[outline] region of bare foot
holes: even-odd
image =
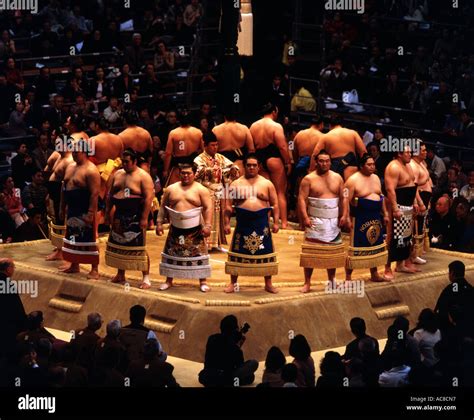
[[[204,293],[209,292],[211,290],[209,286],[205,283],[201,283],[199,289],[200,287],[200,291]]]
[[[304,285],[300,290],[301,293],[306,293],[310,292],[310,285],[308,284],[304,284]]]
[[[125,277],[121,275],[117,274],[111,281],[111,283],[125,283]]]
[[[52,253],[50,254],[44,259],[47,261],[51,261],[62,260],[62,251],[57,249]]]
[[[139,288],[143,290],[146,290],[151,288],[152,287],[150,283],[148,283],[144,282],[140,284]]]
[[[420,270],[415,270],[408,267],[404,265],[397,267],[395,269],[396,272],[412,274]]]
[[[224,290],[225,293],[234,293],[235,291],[234,286],[235,285],[231,283],[231,284],[228,285]]]
[[[160,291],[164,291],[167,290],[172,287],[172,284],[168,283],[164,283],[160,285],[159,288]]]
[[[66,268],[60,269],[58,270],[60,271],[67,274],[72,273],[79,273],[80,271],[79,267],[75,267],[72,265],[70,265],[70,266]]]
[[[390,270],[386,270],[383,277],[385,280],[386,281],[390,281],[394,279],[394,276],[392,271]]]
[[[371,281],[374,282],[391,282],[393,279],[394,278],[393,275],[390,277],[385,276],[387,275],[381,276],[377,273],[377,274],[371,277]]]
[[[274,286],[270,285],[266,285],[265,287],[265,291],[269,292],[267,293],[277,294],[278,292],[278,291]]]
[[[281,227],[282,230],[286,230],[289,229],[288,226],[287,222],[286,224],[282,224]]]
[[[98,280],[99,278],[99,272],[96,270],[92,270],[88,273],[87,278],[87,279]]]

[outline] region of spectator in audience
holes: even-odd
[[[438,182],[446,172],[446,166],[444,162],[440,157],[435,154],[435,149],[431,146],[427,146],[427,162],[429,169],[430,174],[432,178],[434,184],[436,185]]]
[[[125,60],[129,65],[133,73],[138,73],[141,69],[144,63],[145,58],[145,54],[144,50],[142,46],[142,35],[138,33],[134,33],[132,37],[132,45],[125,48]]]
[[[429,234],[431,240],[431,244],[434,248],[449,249],[454,249],[456,239],[454,229],[456,223],[455,218],[450,211],[450,201],[448,197],[442,196],[437,201],[435,207],[435,211],[432,215],[429,222],[430,230]]]
[[[123,123],[122,118],[122,114],[123,106],[118,100],[117,96],[111,96],[110,98],[108,107],[104,109],[103,116],[108,122],[111,127],[121,127]]]
[[[321,375],[318,379],[316,386],[318,388],[338,388],[344,386],[345,368],[341,357],[339,353],[333,351],[325,352],[325,355],[320,364],[320,369]]]
[[[8,243],[12,242],[13,236],[16,226],[12,218],[6,208],[5,203],[5,194],[2,188],[0,188],[0,243]]]
[[[105,78],[104,66],[98,65],[95,69],[95,78],[92,82],[90,86],[89,95],[93,100],[102,101],[107,101],[110,95],[110,90],[108,82]]]
[[[181,14],[176,17],[176,23],[172,26],[171,30],[171,34],[174,40],[177,45],[190,45],[193,41],[193,36],[192,29],[184,23],[184,18]]]
[[[30,345],[37,346],[40,339],[44,338],[49,340],[53,345],[56,339],[52,334],[48,332],[44,326],[44,319],[42,311],[34,311],[28,314],[26,322],[26,330],[19,333],[16,338],[16,341],[20,348],[21,349],[25,347]]]
[[[43,29],[39,35],[32,40],[32,48],[34,56],[52,56],[56,55],[59,44],[59,38],[57,33],[52,30],[52,25],[55,25],[55,29],[57,29],[57,25],[59,24],[58,19],[52,15],[49,15],[49,20],[44,21],[43,25]],[[62,12],[58,12],[58,14]]]
[[[154,66],[157,71],[167,71],[174,70],[175,66],[175,58],[173,52],[167,50],[166,45],[164,41],[160,40],[156,45],[156,51],[154,55]]]
[[[31,182],[32,176],[37,169],[32,157],[28,152],[26,143],[20,143],[20,144],[17,150],[17,155],[13,158],[11,162],[12,174],[12,178],[15,184],[20,190],[24,188],[27,182]]]
[[[346,368],[349,380],[349,387],[353,387],[362,388],[367,386],[367,383],[365,381],[364,373],[365,371],[363,362],[358,358],[353,358],[346,364]]]
[[[120,339],[127,351],[127,356],[128,360],[132,361],[140,358],[143,349],[143,345],[146,340],[150,338],[156,339],[160,347],[159,355],[161,360],[165,362],[167,355],[164,351],[155,333],[144,325],[146,314],[146,309],[140,305],[135,305],[130,308],[130,319],[131,323],[121,329]]]
[[[202,17],[204,13],[203,5],[198,0],[191,0],[191,3],[187,5],[184,11],[183,16],[184,22],[187,26],[191,28],[195,28]]]
[[[43,170],[46,168],[47,163],[48,159],[53,152],[53,151],[49,146],[50,142],[49,141],[49,137],[47,132],[42,132],[39,136],[37,142],[37,147],[33,150],[31,154],[35,164],[38,169]]]
[[[64,98],[61,94],[56,94],[53,99],[53,106],[47,111],[45,116],[51,124],[52,129],[57,129],[63,126],[66,121],[68,116],[64,109],[63,110],[64,104]]]
[[[378,341],[374,338],[366,334],[366,326],[365,321],[361,318],[356,317],[351,319],[350,324],[351,331],[356,338],[347,345],[345,352],[342,358],[345,360],[349,360],[353,358],[361,358],[361,353],[359,347],[359,342],[363,339],[367,338],[373,341],[376,353],[379,354],[379,348]]]
[[[87,35],[90,31],[90,27],[85,17],[81,15],[81,10],[79,5],[75,5],[70,13],[69,11],[69,15],[67,18],[67,25],[70,25],[75,27],[85,35]]]
[[[185,5],[183,4],[183,0],[174,0],[173,4],[169,5],[166,15],[166,23],[167,25],[171,25],[175,23],[178,16],[182,16],[184,12],[185,8]]]
[[[403,387],[409,385],[409,378],[408,376],[412,368],[408,364],[407,356],[405,351],[401,349],[397,348],[391,351],[388,360],[389,368],[379,375],[379,383],[381,387]]]
[[[78,65],[77,65],[73,67],[73,76],[76,80],[79,87],[82,92],[90,92],[89,83],[85,74],[84,73],[82,66]]]
[[[84,95],[85,93],[82,89],[78,83],[77,79],[75,77],[71,77],[68,81],[66,87],[63,89],[62,94],[66,102],[75,102],[77,96],[80,95]]]
[[[15,348],[16,336],[26,328],[26,314],[20,296],[16,293],[2,293],[0,296],[0,329],[2,340],[2,344],[0,347],[0,364],[3,357],[11,357]],[[0,282],[2,286],[6,286],[6,282],[13,277],[15,266],[14,261],[9,258],[0,258]],[[1,287],[6,289],[8,287]]]
[[[76,356],[76,360],[79,365],[87,369],[91,368],[93,364],[95,350],[96,352],[97,342],[101,339],[97,332],[102,326],[103,322],[101,314],[96,312],[87,314],[87,327],[74,331],[70,344],[74,353]]]
[[[454,261],[449,264],[449,280],[451,284],[444,288],[439,297],[434,310],[439,316],[441,334],[444,339],[446,331],[448,332],[450,325],[449,315],[454,307],[457,313],[458,322],[464,325],[470,325],[471,330],[474,323],[473,309],[474,307],[474,288],[465,278],[465,266],[463,262],[459,261]]]
[[[298,369],[298,377],[296,382],[299,387],[315,387],[315,370],[314,361],[311,356],[311,349],[306,339],[303,335],[297,335],[290,341],[289,354],[295,358],[292,363],[296,365]]]
[[[143,358],[131,362],[126,376],[130,378],[131,387],[143,388],[166,387],[174,388],[179,386],[179,385],[173,375],[174,367],[169,363],[162,360],[160,356],[160,345],[156,339],[151,338],[146,340],[143,351]]]
[[[0,185],[4,195],[5,207],[14,222],[16,227],[17,227],[24,223],[27,219],[21,200],[21,191],[17,188],[15,188],[15,184],[12,177],[8,176],[4,176],[1,180]]]
[[[421,355],[418,347],[418,343],[412,336],[408,334],[409,328],[409,323],[408,319],[402,316],[398,316],[387,330],[387,339],[386,344],[381,356],[385,368],[388,369],[391,367],[391,355],[394,350],[402,350],[405,358],[406,357],[408,364],[412,367],[418,366],[421,362]]]
[[[44,239],[48,239],[48,235],[46,234],[46,230],[44,225],[42,225],[42,220],[44,213],[37,208],[34,207],[27,210],[28,219],[26,221],[16,228],[13,238],[13,242],[21,242],[39,240]]]
[[[125,376],[117,369],[119,361],[119,350],[114,347],[109,347],[98,354],[97,362],[94,367],[89,373],[89,379],[91,387],[118,388],[122,388],[125,383]]]
[[[131,94],[134,84],[132,76],[130,74],[130,67],[128,63],[124,63],[121,68],[121,74],[114,81],[113,87],[114,89],[114,95],[118,98],[124,99],[124,94]]]
[[[298,386],[296,382],[297,380],[298,372],[298,368],[292,363],[290,363],[283,366],[281,376],[283,383],[283,388],[297,388]]]
[[[359,341],[358,346],[360,354],[360,360],[362,361],[364,369],[363,374],[364,381],[368,387],[378,387],[378,379],[381,372],[381,359],[379,354],[378,343],[376,344],[371,337],[365,337]]]
[[[146,64],[145,73],[140,80],[140,96],[148,95],[152,95],[161,91],[161,86],[159,81],[155,73],[155,70],[153,64]]]
[[[117,21],[113,20],[108,22],[108,25],[103,37],[107,52],[108,51],[123,51],[124,47],[121,39],[121,35]]]
[[[5,73],[6,78],[8,83],[16,88],[17,92],[18,91],[22,93],[25,87],[25,83],[21,72],[16,66],[15,58],[11,57],[7,59]]]
[[[421,356],[421,360],[424,365],[428,367],[431,367],[439,361],[435,356],[434,349],[435,344],[441,340],[441,333],[438,327],[437,315],[429,308],[425,308],[420,313],[417,325],[414,330],[413,337],[417,340]]]
[[[29,102],[17,101],[14,109],[11,113],[9,117],[8,134],[9,137],[22,137],[27,135],[27,129],[26,116],[30,109]]]
[[[326,96],[336,100],[342,100],[342,94],[346,87],[346,81],[348,74],[343,71],[342,59],[336,58],[333,65],[329,65],[322,69],[320,75],[322,83],[324,81],[323,87],[323,91]]]
[[[95,359],[98,363],[100,359],[105,351],[106,351],[110,348],[117,350],[117,354],[119,359],[116,366],[120,372],[125,373],[126,369],[128,365],[127,354],[125,346],[120,342],[120,334],[122,326],[120,320],[112,320],[107,324],[106,331],[106,336],[97,340],[95,348]]]
[[[2,59],[6,57],[15,55],[16,53],[15,42],[11,39],[9,30],[5,29],[2,32],[0,42],[0,56]]]
[[[466,109],[462,109],[460,113],[461,126],[459,132],[460,138],[461,136],[463,146],[474,148],[474,123],[468,113]]]
[[[32,182],[23,189],[21,196],[22,201],[23,205],[27,210],[35,208],[39,210],[44,218],[45,220],[46,210],[46,198],[48,194],[48,191],[44,184],[44,180],[43,171],[37,167],[33,174],[32,178]]]
[[[282,387],[284,383],[281,374],[282,374],[282,370],[286,363],[286,359],[282,351],[278,347],[274,346],[268,351],[265,363],[265,369],[263,373],[262,379],[262,383],[266,384],[270,387]]]
[[[51,76],[51,72],[49,67],[45,66],[40,69],[39,75],[34,84],[36,88],[35,92],[36,94],[36,99],[40,105],[45,105],[49,104],[51,95],[57,92],[57,88],[55,83]]]
[[[199,382],[206,387],[227,386],[240,386],[252,384],[255,378],[254,374],[258,367],[258,362],[255,360],[244,361],[244,356],[241,347],[245,341],[245,336],[239,329],[237,318],[233,315],[228,315],[221,320],[220,327],[221,333],[215,334],[210,336],[207,341],[205,357],[204,368],[199,374]]]

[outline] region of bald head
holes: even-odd
[[[13,274],[14,268],[14,263],[13,259],[9,258],[0,258],[0,273],[2,273],[9,277]]]
[[[448,214],[450,206],[450,202],[448,197],[442,196],[437,200],[436,205],[436,211],[439,215],[444,217],[444,216]]]

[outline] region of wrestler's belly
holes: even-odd
[[[263,208],[269,207],[269,205],[268,201],[264,201],[259,199],[248,199],[238,204],[238,207],[240,207],[248,210],[255,211],[261,210]]]
[[[182,202],[177,204],[169,206],[169,207],[178,212],[183,212],[185,211],[194,209],[201,206],[201,204],[199,203],[191,204],[193,203],[186,202]]]
[[[361,195],[360,198],[363,198],[368,200],[379,201],[380,199],[380,194],[375,193],[371,193],[367,195]]]

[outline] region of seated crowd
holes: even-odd
[[[358,317],[351,319],[349,326],[355,338],[347,344],[343,355],[334,351],[326,352],[319,366],[319,377],[312,355],[312,349],[305,336],[298,334],[291,339],[287,350],[272,346],[268,351],[262,378],[254,377],[260,363],[255,360],[245,360],[242,348],[250,327],[246,324],[240,329],[238,319],[232,314],[222,319],[219,333],[208,337],[204,359],[204,368],[199,374],[199,382],[207,387],[244,386],[256,382],[262,387],[301,387],[334,388],[341,387],[474,386],[474,289],[465,278],[465,265],[459,261],[453,261],[449,266],[449,285],[442,291],[434,308],[425,308],[420,312],[417,324],[410,329],[409,320],[403,316],[396,317],[388,328],[386,344],[380,353],[378,340],[367,334],[365,321]],[[73,331],[70,343],[57,339],[45,329],[43,313],[37,310],[26,315],[18,295],[5,295],[5,302],[1,306],[1,332],[5,340],[1,348],[0,359],[1,385],[12,386],[14,378],[20,378],[24,386],[74,387],[178,387],[173,366],[167,361],[167,355],[154,332],[144,325],[146,310],[141,304],[130,307],[130,324],[125,326],[117,319],[107,322],[105,337],[97,334],[104,321],[99,313],[89,313],[86,327]],[[0,281],[6,281],[14,274],[14,262],[3,258],[0,262]],[[284,354],[286,350],[291,358],[289,362]]]

